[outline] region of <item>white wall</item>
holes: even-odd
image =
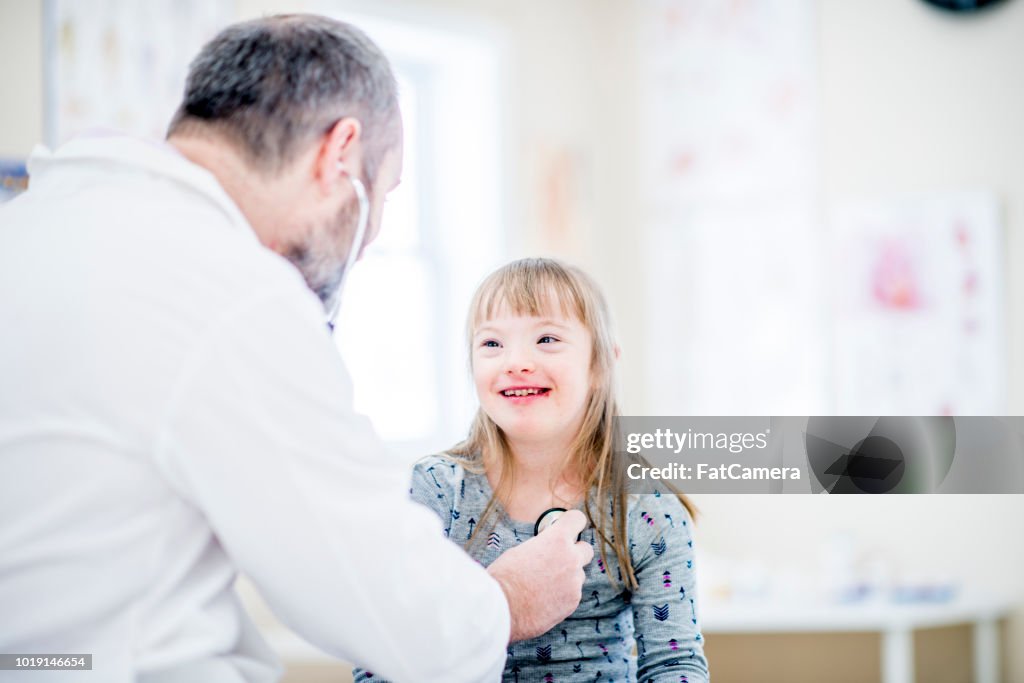
[[[823,184],[826,210],[845,201],[887,197],[903,193],[992,188],[1004,203],[1006,296],[1009,401],[1007,414],[1021,414],[1024,409],[1024,280],[1020,267],[1024,262],[1024,92],[1024,2],[1011,1],[973,17],[957,17],[934,10],[918,0],[818,0]],[[707,512],[706,543],[727,545],[730,552],[760,552],[784,562],[830,529],[856,529],[864,542],[882,549],[897,563],[924,574],[934,565],[997,590],[1020,593],[1024,588],[1019,567],[1024,557],[1024,496],[944,496],[822,501],[818,499],[758,500],[702,499]],[[1007,680],[1024,680],[1024,609],[1020,609],[1011,625],[1011,668]],[[777,519],[779,550],[772,550],[766,536],[742,521],[766,516]]]
[[[1006,302],[1009,401],[1006,414],[1023,414],[1024,406],[1024,280],[1020,266],[1024,263],[1024,136],[1021,132],[1024,110],[1024,2],[1011,0],[973,17],[960,18],[935,10],[920,0],[819,0],[823,184],[827,208],[854,199],[886,197],[907,192],[939,192],[964,189],[993,189],[1003,201],[1006,235],[1005,246]]]
[[[1024,411],[1024,275],[1024,133],[1024,2],[1012,1],[975,17],[958,18],[933,10],[918,0],[818,0],[821,148],[823,214],[847,201],[890,197],[904,193],[993,188],[1004,203],[1009,387],[1008,415]],[[695,496],[705,516],[698,526],[700,546],[715,554],[762,563],[770,572],[817,565],[824,539],[839,531],[851,531],[861,548],[885,558],[890,567],[909,575],[969,577],[972,584],[1010,595],[1024,592],[1020,568],[1024,559],[1024,496],[760,497],[730,496]],[[1024,680],[1024,609],[1018,609],[1010,625],[1011,667],[1004,680]]]
[[[0,64],[4,65],[0,88],[0,156],[24,158],[36,143],[43,140],[43,71],[42,48],[42,1],[0,0]]]

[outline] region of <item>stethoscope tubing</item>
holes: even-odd
[[[328,314],[328,329],[333,330],[340,309],[342,292],[345,283],[358,258],[363,245],[367,228],[369,213],[369,201],[365,187],[361,180],[347,172],[342,171],[351,183],[359,204],[359,213],[357,227],[336,292],[331,308]]]

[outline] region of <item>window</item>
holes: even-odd
[[[401,453],[416,458],[448,447],[465,436],[477,404],[468,373],[464,320],[475,284],[498,263],[503,237],[500,200],[500,138],[497,100],[499,55],[492,42],[476,35],[435,30],[428,27],[334,12],[334,16],[363,28],[388,55],[398,77],[405,130],[405,155],[401,185],[388,197],[381,234],[348,279],[336,334],[339,348],[354,379],[356,410],[368,415],[383,438]]]

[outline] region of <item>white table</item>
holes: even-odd
[[[723,634],[858,632],[877,632],[882,634],[881,674],[883,683],[914,683],[913,630],[969,623],[973,624],[974,678],[975,683],[999,683],[999,653],[998,620],[1010,610],[1009,605],[981,600],[958,600],[939,604],[897,604],[878,602],[847,605],[837,604],[805,605],[767,601],[736,603],[719,603],[708,600],[702,607],[703,632]]]

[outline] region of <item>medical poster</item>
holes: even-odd
[[[856,203],[837,209],[833,221],[833,281],[836,305],[834,326],[837,409],[840,414],[995,415],[1005,414],[1006,351],[1004,347],[1003,292],[999,206],[994,195],[987,193],[964,193]]]
[[[47,138],[50,145],[58,144],[89,128],[112,128],[138,135],[162,139],[172,115],[181,101],[189,63],[203,44],[232,19],[234,6],[225,0],[100,0],[96,2],[77,2],[73,0],[47,0],[45,5],[46,59]]]
[[[817,118],[815,75],[815,15],[808,0],[727,2],[716,0],[653,0],[648,2],[642,37],[645,83],[644,133],[648,149],[654,150],[653,191],[660,199],[673,202],[788,197],[814,187],[816,149],[813,136]]]
[[[816,209],[817,179],[815,20],[812,4],[806,0],[724,3],[717,0],[653,0],[647,3],[642,37],[642,136],[644,202],[649,208],[645,233],[646,290],[649,301],[645,354],[651,407],[658,414],[813,414],[823,404],[825,345],[818,332],[826,322],[818,280],[823,246]]]

